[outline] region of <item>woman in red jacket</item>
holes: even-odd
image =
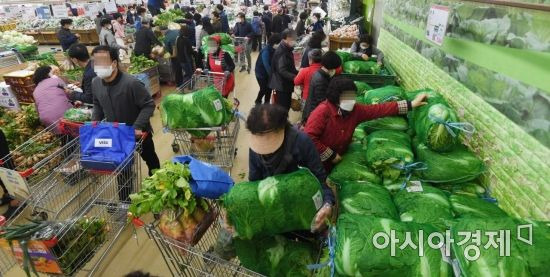
[[[411,109],[425,104],[426,94],[420,94],[412,101],[404,101],[390,102],[372,105],[356,104],[355,99],[357,89],[353,81],[344,77],[335,77],[330,83],[327,92],[327,100],[324,101],[311,113],[305,126],[305,131],[312,139],[319,153],[327,174],[331,171],[332,167],[341,160],[341,156],[346,150],[352,139],[353,132],[357,125],[364,121],[370,120],[382,117],[391,116],[400,114],[405,115]]]

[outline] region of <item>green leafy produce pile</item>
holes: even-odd
[[[365,182],[356,182],[344,182],[339,186],[340,212],[361,215],[370,215],[381,218],[386,218],[397,219],[398,215],[390,194],[387,189],[382,186]]]
[[[182,10],[178,9],[170,9],[156,16],[153,22],[155,26],[163,27],[167,27],[169,23],[173,22],[177,20],[184,19],[184,14]]]
[[[328,177],[328,179],[334,183],[339,184],[348,181],[364,181],[376,184],[381,184],[381,178],[376,175],[366,164],[365,150],[362,144],[356,143],[352,143],[348,148],[347,152],[342,156],[342,160],[335,166]]]
[[[248,240],[235,239],[234,243],[237,255],[241,264],[245,267],[255,272],[268,276],[311,276],[311,271],[307,270],[307,266],[316,262],[318,250],[315,245],[309,242],[304,242],[291,240],[282,236],[275,236]]]
[[[223,204],[226,209],[229,223],[234,226],[238,237],[242,239],[251,239],[258,236],[269,236],[297,230],[309,230],[312,221],[316,213],[316,208],[312,199],[315,194],[320,192],[319,180],[306,169],[301,169],[292,173],[273,176],[260,181],[238,183],[223,197]]]
[[[128,69],[128,73],[131,74],[138,74],[148,69],[158,65],[158,62],[155,61],[148,58],[144,56],[140,55],[139,56],[133,55],[130,59],[130,66]]]
[[[15,240],[17,241],[22,250],[23,262],[23,268],[27,276],[31,276],[31,271],[38,276],[35,265],[41,257],[31,256],[28,247],[29,240],[38,240],[45,241],[45,245],[49,247],[53,255],[58,258],[58,262],[65,275],[70,276],[92,259],[94,253],[103,243],[106,239],[106,235],[108,228],[105,219],[96,217],[83,217],[76,219],[72,219],[62,222],[30,220],[29,223],[18,225],[12,225],[0,228],[0,238],[6,239],[11,246]]]
[[[202,128],[220,126],[228,123],[234,118],[232,105],[227,99],[223,98],[219,91],[213,85],[190,93],[173,93],[165,96],[160,105],[163,125],[171,129]],[[210,132],[206,131],[195,131],[188,131],[196,137],[205,137]]]
[[[336,51],[336,54],[340,57],[342,65],[343,64],[345,64],[345,63],[354,59],[351,53],[344,51]]]
[[[71,121],[76,122],[84,122],[89,121],[91,120],[92,110],[90,109],[86,109],[72,108],[67,110],[64,114],[64,118]]]
[[[440,153],[430,150],[425,144],[419,144],[415,146],[415,152],[417,156],[417,161],[424,163],[427,169],[423,170],[414,171],[423,181],[434,183],[460,183],[473,180],[483,173],[485,169],[484,163],[472,153],[464,146],[460,145],[455,146],[450,152]]]
[[[447,276],[451,274],[451,269],[442,259],[441,252],[437,249],[430,248],[427,240],[429,232],[436,231],[430,225],[407,222],[400,222],[390,219],[369,216],[349,214],[343,214],[338,219],[335,263],[338,276]],[[405,232],[411,232],[411,239],[417,246],[419,240],[418,236],[419,230],[424,230],[423,242],[424,248],[423,257],[419,257],[418,250],[410,247],[395,250],[395,256],[390,256],[390,246],[378,250],[372,243],[375,234],[381,232],[385,233],[390,237],[390,230],[394,230],[396,238],[402,243],[405,239]]]
[[[376,61],[348,61],[344,63],[343,64],[343,69],[345,73],[356,74],[372,74],[376,75],[380,73],[381,69],[380,65],[378,65]]]
[[[42,129],[37,111],[34,104],[22,106],[19,112],[3,108],[0,108],[0,128],[4,133],[8,142],[10,149],[14,149],[26,141]]]
[[[438,187],[449,192],[454,194],[458,194],[474,196],[480,197],[485,196],[487,192],[485,188],[483,186],[473,182],[464,182],[466,183],[454,184],[446,184],[438,185]]]
[[[367,133],[370,133],[379,130],[386,130],[405,131],[409,129],[408,123],[406,119],[400,116],[391,116],[371,120],[361,123]]]
[[[453,147],[459,143],[458,136],[460,132],[456,129],[453,128],[451,133],[442,122],[453,123],[459,122],[457,116],[454,110],[450,107],[445,99],[440,95],[428,89],[408,93],[410,101],[419,93],[427,93],[428,95],[427,105],[421,106],[413,110],[410,114],[413,124],[410,126],[413,126],[418,140],[426,145],[431,149],[439,152],[450,151]]]
[[[466,195],[455,194],[451,195],[449,199],[454,213],[456,217],[481,218],[487,218],[506,217],[507,215],[504,211],[500,209],[497,205],[486,201],[478,197],[474,196]]]
[[[406,222],[427,223],[431,224],[441,230],[445,230],[446,224],[447,221],[453,219],[453,214],[451,209],[451,205],[445,193],[437,188],[424,184],[422,187],[422,191],[416,192],[410,192],[406,189],[398,191],[394,198],[395,204],[399,212],[401,221]]]
[[[45,53],[37,55],[32,56],[26,59],[28,61],[37,61],[39,66],[47,66],[51,65],[60,66],[53,54],[54,53],[48,52],[50,53]]]
[[[67,70],[63,72],[63,75],[70,81],[79,81],[82,79],[84,72],[84,68],[75,68],[73,69]]]
[[[380,130],[369,134],[367,138],[367,148],[366,155],[368,165],[377,173],[385,179],[396,180],[401,175],[402,171],[399,167],[402,167],[413,162],[414,155],[411,149],[411,140],[408,134],[399,131],[387,130]]]
[[[372,90],[372,87],[366,83],[364,82],[358,81],[354,81],[355,84],[357,88],[357,90],[356,92],[358,96],[361,96],[365,94],[369,91]]]
[[[396,101],[405,100],[407,96],[404,91],[401,87],[393,86],[385,86],[379,88],[367,91],[359,102],[365,104],[376,104],[388,102],[392,101]]]

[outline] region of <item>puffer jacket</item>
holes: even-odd
[[[316,73],[314,73],[309,86],[309,93],[302,115],[302,122],[307,122],[309,116],[314,109],[322,102],[326,99],[326,94],[331,78],[329,74],[320,68]]]
[[[295,66],[293,54],[293,48],[287,45],[282,41],[279,46],[276,50],[273,56],[271,65],[272,67],[272,74],[269,87],[277,91],[286,92],[292,92],[294,88],[294,80],[298,72]]]

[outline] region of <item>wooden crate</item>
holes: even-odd
[[[99,44],[99,37],[96,30],[92,29],[93,30],[74,30],[73,32],[80,35],[80,40],[79,38],[80,43],[88,45],[95,45]]]
[[[23,70],[15,71],[4,75],[3,77],[5,81],[11,88],[17,99],[21,103],[34,103],[33,92],[35,88],[35,85],[32,80],[34,73],[33,71]]]
[[[335,51],[339,49],[350,48],[351,46],[356,40],[355,38],[349,38],[343,39],[331,36],[329,36],[329,48],[331,51]]]

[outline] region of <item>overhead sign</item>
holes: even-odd
[[[63,4],[59,5],[52,5],[52,7],[53,17],[58,18],[64,18],[68,17],[68,14],[67,7]]]
[[[84,5],[84,7],[85,15],[93,19],[94,18],[97,16],[98,12],[98,7],[96,3],[88,3]]]
[[[49,19],[52,17],[50,7],[48,6],[43,6],[36,8],[36,13],[38,17],[38,18],[43,19]]]
[[[446,32],[448,20],[450,12],[450,8],[445,6],[433,5],[429,11],[427,22],[426,33],[426,38],[431,41],[438,45],[442,45]]]
[[[118,11],[118,10],[115,3],[113,2],[109,2],[105,4],[105,9],[108,14],[115,13],[119,12]]]

